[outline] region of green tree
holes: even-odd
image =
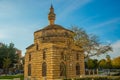
[[[97,55],[103,54],[109,52],[107,51],[112,51],[112,46],[111,48],[110,44],[109,44],[104,45],[106,44],[102,45],[100,42],[98,36],[91,34],[87,34],[87,32],[81,28],[80,28],[73,26],[71,30],[76,34],[73,35],[74,41],[74,43],[81,48],[82,47],[84,49],[85,53],[85,58],[86,58]]]
[[[4,68],[6,75],[8,73],[8,69],[11,63],[11,62],[10,58],[6,57],[8,58],[4,58],[3,64],[3,68]]]
[[[97,69],[98,67],[98,60],[96,59],[89,59],[85,62],[86,68],[91,69]]]
[[[111,69],[112,68],[112,64],[111,59],[109,55],[106,55],[106,67],[107,69]]]
[[[101,69],[105,69],[106,67],[106,60],[105,59],[101,59],[98,64],[99,68]]]
[[[95,64],[94,63],[93,59],[88,59],[88,61],[86,63],[88,69],[94,69]]]
[[[117,57],[112,60],[112,64],[113,68],[115,68],[120,69],[120,56],[118,57]]]
[[[94,65],[94,69],[97,69],[98,67],[98,60],[96,59],[93,60]]]
[[[10,45],[4,44],[3,43],[1,47],[0,48],[0,68],[3,68],[3,63],[4,59],[9,58],[11,62],[10,67],[14,67],[13,66],[15,62],[16,64],[18,57],[16,53],[16,50],[13,43],[8,44]]]

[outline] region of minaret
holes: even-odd
[[[51,3],[50,11],[48,15],[49,24],[52,25],[54,25],[55,18],[56,14],[54,13],[54,9]]]

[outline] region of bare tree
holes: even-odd
[[[73,35],[74,40],[73,38],[75,44],[78,46],[83,48],[85,52],[85,58],[86,58],[97,55],[98,56],[102,54],[109,52],[107,51],[112,51],[112,46],[111,48],[110,44],[104,44],[104,45],[100,43],[98,36],[91,34],[87,34],[86,31],[81,28],[79,28],[74,26],[73,25],[72,30],[74,33],[74,37]]]

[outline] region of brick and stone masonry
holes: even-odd
[[[72,78],[79,77],[85,74],[84,59],[84,53],[83,49],[75,45],[73,41],[73,37],[74,33],[71,31],[61,26],[54,23],[55,21],[55,15],[53,6],[51,5],[49,14],[48,15],[49,25],[45,27],[42,29],[38,30],[34,32],[34,43],[30,45],[30,46],[26,48],[25,61],[24,70],[24,74],[25,80],[56,80],[66,78]]]

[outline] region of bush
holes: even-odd
[[[20,78],[20,80],[24,80],[24,76],[22,75],[16,75],[12,76],[0,76],[0,79],[11,79],[16,78]]]
[[[71,79],[63,79],[66,80],[73,80]]]
[[[120,80],[120,77],[114,77],[110,76],[112,77],[92,77],[80,78],[75,78],[74,80]],[[73,79],[63,79],[66,80],[71,80]]]

